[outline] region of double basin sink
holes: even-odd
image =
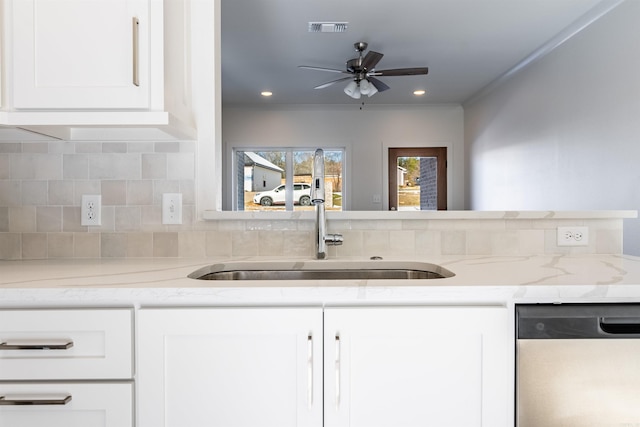
[[[374,260],[370,261],[352,261],[315,260],[294,262],[282,261],[236,262],[213,264],[199,269],[191,273],[188,277],[201,280],[242,281],[290,281],[323,280],[335,281],[346,280],[406,280],[439,279],[453,277],[454,273],[440,266],[428,263]]]

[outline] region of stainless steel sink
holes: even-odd
[[[440,279],[455,276],[452,272],[438,265],[418,262],[372,261],[314,261],[300,262],[250,262],[215,264],[201,268],[191,273],[188,277],[201,280],[250,281],[279,281],[328,280],[332,281],[347,280],[403,280]]]

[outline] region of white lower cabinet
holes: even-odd
[[[134,427],[133,346],[133,309],[92,309],[0,309],[0,426],[23,427],[45,426],[50,427]]]
[[[289,426],[410,427],[426,426],[453,427],[507,427],[510,419],[509,331],[507,309],[500,307],[339,307],[333,308],[215,308],[140,309],[138,328],[138,427],[285,427]]]
[[[380,307],[376,308],[326,308],[324,320],[325,350],[324,370],[325,378],[325,426],[376,427],[416,427],[421,426],[456,427],[505,427],[509,425],[509,360],[508,317],[506,308],[488,307]]]
[[[322,426],[322,310],[318,308],[234,308],[204,309],[189,308],[185,309],[143,309],[139,312],[138,335],[138,426],[155,427],[267,427]]]

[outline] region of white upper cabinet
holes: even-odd
[[[191,32],[196,31],[190,22],[190,2],[182,0],[104,0],[3,0],[3,68],[2,107],[0,111],[0,125],[15,127],[65,140],[118,139],[195,139],[190,77],[191,69]]]
[[[151,21],[150,0],[21,0],[13,2],[12,37],[13,105],[14,109],[150,109],[151,82],[155,79],[163,80],[162,67],[150,68],[151,54],[150,26],[163,24]]]

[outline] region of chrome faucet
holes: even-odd
[[[317,149],[314,154],[313,163],[311,201],[315,206],[316,217],[315,232],[316,259],[326,259],[326,246],[331,246],[342,245],[343,237],[341,234],[326,234],[326,227],[325,204],[325,184],[324,161],[324,153],[322,149]]]

